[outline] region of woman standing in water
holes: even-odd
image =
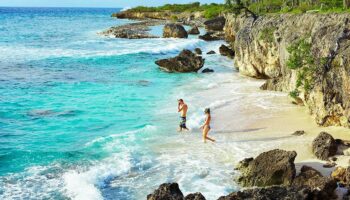
[[[215,142],[215,140],[207,136],[209,131],[210,131],[211,127],[210,129],[211,116],[210,113],[210,109],[208,108],[206,108],[204,112],[206,116],[206,118],[204,124],[199,128],[203,129],[203,139],[205,144],[206,142],[206,140],[211,140],[209,141]]]

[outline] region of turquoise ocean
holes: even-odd
[[[200,191],[208,200],[214,200],[221,196],[242,189],[234,182],[238,175],[234,168],[242,158],[254,157],[265,151],[275,148],[295,150],[300,153],[296,160],[297,164],[310,158],[312,154],[310,146],[315,134],[325,130],[330,132],[348,134],[348,129],[334,128],[319,128],[304,108],[292,104],[286,93],[259,90],[264,81],[245,77],[235,69],[233,60],[220,56],[218,50],[224,41],[205,42],[194,36],[184,39],[165,38],[132,40],[115,38],[99,34],[109,28],[133,21],[112,18],[111,14],[121,9],[83,8],[0,8],[0,200],[142,200],[164,182],[177,182],[184,195]],[[206,68],[214,69],[215,73],[168,73],[161,71],[155,63],[157,59],[167,58],[177,55],[182,49],[202,48]],[[204,119],[203,110],[208,107],[212,110],[212,128],[209,135],[218,142],[204,144],[199,128]],[[181,97],[189,106],[187,126],[192,130],[183,134],[176,131],[180,120],[177,111],[177,101]],[[309,134],[299,137],[290,136],[296,129],[305,131]],[[150,30],[152,34],[161,35],[162,27],[157,25]],[[212,56],[205,53],[211,50],[217,51]]]
[[[215,101],[207,102],[203,97],[208,89],[215,88],[222,84],[235,84],[226,80],[238,74],[233,68],[232,61],[218,55],[204,55],[207,67],[214,69],[217,73],[211,74],[194,73],[186,74],[171,74],[160,71],[154,63],[157,59],[173,56],[185,48],[192,50],[197,47],[202,48],[204,52],[218,49],[222,42],[205,42],[193,37],[186,39],[150,39],[130,40],[107,37],[97,34],[110,27],[125,24],[131,21],[111,18],[110,14],[120,9],[66,8],[0,8],[0,199],[143,199],[161,183],[174,181],[179,182],[185,193],[200,191],[211,200],[235,190],[235,185],[232,180],[232,165],[216,162],[221,153],[209,155],[216,147],[212,145],[203,146],[198,128],[202,118],[202,111],[207,106],[214,108],[226,103],[224,94]],[[179,123],[176,98],[183,98],[191,103],[189,125],[192,131],[186,134],[180,134],[175,131]],[[161,35],[161,27],[154,27],[152,33]]]

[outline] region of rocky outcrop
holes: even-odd
[[[166,38],[187,38],[188,36],[188,35],[185,29],[182,25],[178,24],[166,24],[163,29],[163,37]]]
[[[239,68],[240,73],[247,76],[263,79],[267,79],[264,89],[290,92],[295,90],[301,79],[298,74],[302,72],[298,65],[294,69],[288,68],[288,61],[290,57],[289,47],[303,40],[310,45],[310,50],[307,51],[313,65],[312,74],[307,77],[311,79],[311,84],[306,87],[301,86],[299,94],[294,95],[302,99],[310,112],[314,117],[318,124],[324,126],[333,126],[331,125],[350,127],[350,47],[350,37],[349,24],[350,14],[328,14],[307,13],[303,14],[291,14],[269,15],[261,16],[256,19],[242,16],[226,15],[225,34],[226,40],[230,41],[230,46],[234,47],[236,53],[235,58],[235,66]]]
[[[334,180],[341,184],[341,185],[350,186],[350,167],[345,168],[343,167],[338,167],[332,172],[331,176]]]
[[[151,194],[147,195],[147,200],[183,200],[184,198],[184,196],[179,188],[178,184],[176,183],[163,183],[165,184],[161,184],[158,189],[157,189]]]
[[[181,73],[190,72],[196,72],[202,68],[205,60],[200,56],[198,56],[189,50],[183,50],[179,55],[173,58],[166,59],[162,59],[155,62],[163,70],[167,72],[183,72]]]
[[[121,19],[133,19],[137,20],[154,19],[161,20],[174,21],[175,18],[177,22],[187,25],[194,26],[199,26],[197,27],[203,26],[205,19],[203,12],[177,12],[163,11],[155,12],[157,11],[151,12],[142,12],[131,10],[128,10],[112,14],[112,17],[120,18]]]
[[[155,20],[151,20],[149,21],[145,21],[123,25],[122,26],[112,27],[105,31],[100,34],[107,36],[112,36],[116,38],[136,39],[147,38],[159,38],[156,36],[152,35],[149,33],[150,29],[149,26],[152,26],[161,25],[165,23],[163,21]]]
[[[292,135],[296,136],[300,136],[305,134],[305,131],[301,130],[297,131],[295,131]]]
[[[235,52],[229,47],[223,44],[223,45],[220,46],[219,51],[222,56],[226,56],[232,59],[234,58]]]
[[[329,134],[325,132],[322,132],[313,140],[312,145],[312,150],[316,157],[322,160],[329,160],[329,157],[336,155],[338,147],[337,146],[336,142],[333,137]]]
[[[276,149],[261,154],[257,157],[255,159],[251,158],[246,159],[242,161],[238,164],[237,169],[240,171],[241,175],[238,179],[238,182],[245,187],[258,186],[262,187],[274,185],[290,185],[292,182],[296,174],[296,171],[294,163],[295,158],[298,154],[294,151],[287,151]]]
[[[212,50],[206,53],[209,55],[214,54],[216,54],[216,52]]]
[[[273,187],[261,188],[249,189],[237,192],[232,193],[226,196],[222,196],[217,200],[308,200],[313,199],[312,193],[311,193],[309,188],[297,188],[293,187],[277,186],[271,186]]]
[[[192,35],[196,35],[200,34],[200,32],[197,26],[192,27],[189,31],[188,29],[188,34]]]
[[[226,21],[225,17],[221,16],[222,17],[217,17],[213,19],[205,21],[204,23],[205,27],[208,31],[223,31]]]
[[[313,194],[314,197],[317,197],[317,199],[331,199],[335,197],[334,191],[337,187],[337,182],[332,179],[329,177],[325,177],[319,172],[311,167],[307,166],[302,166],[300,174],[293,180],[293,182],[292,186],[296,188],[309,188]]]

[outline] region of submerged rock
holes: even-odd
[[[202,72],[203,73],[213,73],[214,71],[214,70],[209,68],[205,68]]]
[[[179,55],[173,58],[166,59],[162,59],[155,62],[161,69],[167,72],[183,72],[181,73],[190,72],[196,72],[202,68],[204,64],[205,59],[204,59],[200,56],[198,56],[189,50],[183,50]]]
[[[222,56],[226,56],[233,59],[235,55],[235,52],[229,47],[223,44],[223,45],[220,46],[219,51]]]
[[[188,34],[192,35],[196,35],[200,34],[200,32],[198,28],[199,27],[194,26],[196,27],[192,27],[189,31],[188,29]]]
[[[163,29],[163,37],[166,38],[188,38],[188,36],[187,32],[183,26],[179,24],[166,24]]]
[[[206,29],[212,31],[223,31],[223,29],[225,25],[226,19],[223,17],[216,17],[216,18],[209,20],[205,21],[204,24]]]
[[[324,160],[328,160],[329,157],[336,155],[337,151],[337,145],[333,137],[329,134],[325,132],[322,132],[313,140],[312,145],[312,150],[315,156],[319,159]]]
[[[293,180],[293,182],[292,186],[299,188],[306,187],[310,188],[310,189],[313,194],[313,196],[318,198],[319,199],[332,199],[334,196],[334,191],[337,187],[337,185],[336,181],[332,180],[331,178],[322,176],[322,174],[318,171],[311,167],[307,166],[302,166],[300,174]]]
[[[274,185],[290,185],[292,182],[296,174],[296,171],[294,163],[295,158],[298,154],[294,151],[287,151],[276,149],[261,154],[254,159],[252,158],[246,159],[240,162],[237,168],[241,173],[241,175],[238,180],[239,183],[245,187],[249,187],[256,186],[262,187]]]
[[[157,189],[151,194],[147,195],[147,200],[183,200],[184,198],[184,196],[179,187],[177,183],[163,183],[165,184],[161,184],[158,189]]]

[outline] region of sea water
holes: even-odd
[[[110,27],[125,24],[131,21],[111,18],[110,15],[119,9],[55,8],[0,8],[0,199],[143,199],[163,182],[178,182],[184,193],[201,192],[210,200],[239,189],[233,180],[236,175],[233,170],[235,162],[247,155],[253,155],[275,142],[261,142],[249,140],[235,140],[223,134],[231,131],[233,136],[241,127],[244,132],[249,131],[242,128],[247,121],[254,118],[263,118],[269,115],[252,111],[250,116],[246,116],[243,111],[261,109],[270,110],[275,107],[267,102],[272,99],[285,98],[284,94],[275,93],[271,94],[250,92],[249,88],[258,88],[261,82],[240,77],[233,66],[233,61],[219,55],[205,55],[208,50],[217,50],[223,41],[205,42],[192,35],[189,39],[147,39],[131,40],[108,37],[97,34]],[[154,62],[158,59],[174,56],[184,48],[192,50],[198,47],[203,50],[206,61],[205,66],[215,70],[214,74],[191,73],[186,74],[166,73],[160,70]],[[210,135],[218,140],[217,144],[203,144],[199,128],[203,120],[203,110],[207,106],[213,110],[213,131]],[[183,98],[189,105],[189,114],[188,125],[192,131],[180,134],[176,132],[179,122],[177,103],[177,98]],[[230,106],[234,111],[224,115],[223,106]],[[152,28],[152,34],[161,34],[161,26]]]

